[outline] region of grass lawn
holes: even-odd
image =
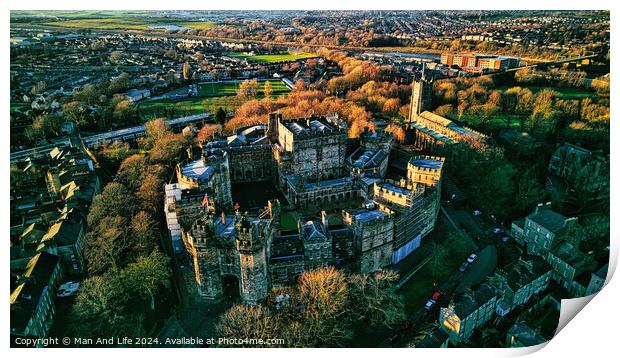
[[[297,225],[298,215],[296,211],[290,211],[288,212],[282,212],[280,218],[281,230],[284,231],[291,230],[295,230],[297,229]]]
[[[238,82],[226,82],[204,83],[199,86],[199,96],[180,99],[160,99],[146,100],[139,103],[138,108],[140,114],[142,118],[147,119],[163,117],[170,118],[177,118],[206,112],[215,113],[220,107],[228,112],[233,111],[246,101],[246,99],[236,97],[238,86]],[[272,87],[272,97],[279,95],[286,95],[290,90],[278,80],[269,80]],[[264,99],[264,86],[265,80],[259,82],[257,99]],[[183,94],[187,93],[187,87],[168,92],[168,94]]]
[[[564,99],[580,99],[589,97],[592,98],[597,98],[600,96],[595,92],[591,91],[581,88],[559,87],[532,86],[520,86],[520,87],[529,89],[533,92],[536,93],[544,89],[550,89],[558,93],[559,98]],[[504,91],[510,87],[506,86],[502,86],[497,89]]]
[[[231,53],[230,55],[234,57],[245,59],[251,62],[269,63],[278,62],[285,62],[296,61],[302,59],[314,57],[317,55],[313,53],[299,52],[286,52],[288,53],[276,54],[269,54],[249,56],[242,53]]]
[[[44,25],[59,27],[70,28],[99,29],[119,29],[140,30],[144,30],[148,29],[149,23],[145,19],[127,18],[92,18],[88,19],[77,19],[44,23]]]
[[[435,276],[429,264],[425,266],[412,277],[398,292],[404,297],[405,303],[405,311],[409,316],[422,307],[435,290],[453,274],[457,271],[458,267],[471,252],[471,246],[457,243],[454,239],[447,244],[447,249],[451,252],[444,261],[445,269],[437,271]],[[437,227],[433,233],[422,240],[428,242],[433,239],[435,233],[444,233],[453,229],[447,224],[442,222],[441,227]],[[435,287],[434,283],[438,284]]]
[[[199,96],[206,97],[229,96],[233,96],[237,94],[241,81],[228,81],[222,82],[203,83],[198,85]],[[271,84],[272,94],[286,93],[290,91],[280,80],[258,80],[258,94],[264,94],[264,86],[267,81]]]
[[[520,119],[524,117],[524,116],[508,114],[499,114],[491,117],[490,119],[490,123],[492,127],[496,127],[513,128],[520,129]],[[483,120],[480,116],[472,115],[465,115],[459,118],[455,111],[447,115],[446,117],[453,120],[463,123],[467,126],[475,126],[480,124]]]

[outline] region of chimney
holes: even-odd
[[[226,225],[226,217],[224,212],[222,210],[221,215],[221,219],[222,225]]]

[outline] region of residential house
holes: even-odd
[[[498,269],[494,275],[489,278],[489,283],[494,287],[498,297],[496,311],[498,315],[503,317],[513,310],[517,307],[526,303],[535,295],[543,291],[547,288],[549,282],[552,274],[552,268],[544,259],[538,256],[532,255],[527,257],[519,259],[504,270]]]
[[[32,336],[40,338],[47,337],[56,312],[54,298],[62,276],[62,271],[58,256],[43,252],[35,255],[29,262],[23,275],[18,277],[10,296],[10,327],[11,335],[20,336]]]
[[[469,291],[462,295],[456,302],[450,303],[448,307],[443,307],[440,309],[439,322],[450,337],[450,341],[453,345],[459,342],[465,342],[474,334],[475,330],[489,321],[494,315],[497,302],[497,295],[491,286],[486,283],[479,287],[476,291]]]

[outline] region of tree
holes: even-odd
[[[134,263],[130,263],[122,273],[122,276],[126,284],[133,292],[137,293],[138,297],[148,299],[150,303],[151,310],[155,310],[155,298],[162,289],[168,289],[170,286],[171,270],[169,264],[169,258],[155,249],[150,255],[139,257]]]
[[[239,97],[244,98],[255,98],[257,94],[258,87],[258,83],[256,79],[251,79],[253,80],[246,80],[240,83],[239,86],[239,90],[237,94]]]
[[[130,245],[127,228],[128,220],[124,217],[117,215],[113,216],[107,216],[101,219],[97,226],[92,226],[85,237],[85,255],[89,274],[100,274],[112,269],[118,269],[124,266],[130,253]]]
[[[197,135],[196,137],[198,142],[204,142],[213,139],[217,134],[221,132],[222,128],[222,126],[217,124],[205,124],[200,130]]]
[[[134,249],[134,254],[136,257],[145,256],[152,252],[157,246],[161,238],[156,221],[145,211],[141,211],[132,217],[131,222],[131,236],[130,234],[131,245]]]
[[[271,82],[268,80],[266,80],[264,86],[264,96],[267,100],[271,100],[272,90]]]
[[[162,164],[170,168],[174,167],[174,166],[179,159],[181,149],[186,145],[186,140],[181,134],[168,134],[155,142],[151,151],[150,156],[151,161]]]
[[[102,219],[107,217],[118,216],[126,218],[130,217],[133,213],[135,206],[135,199],[131,192],[121,183],[111,182],[105,186],[102,193],[94,197],[88,217],[88,225],[92,227],[98,226]]]
[[[429,270],[434,280],[444,276],[448,272],[448,268],[445,263],[450,253],[446,246],[442,245],[432,242],[432,259],[426,263],[425,267]]]
[[[167,123],[164,118],[157,118],[149,121],[145,124],[145,135],[138,140],[141,147],[145,149],[150,149],[154,145],[156,141],[171,133],[170,129]]]
[[[189,64],[190,63],[186,61],[183,66],[183,77],[185,81],[189,81],[191,77],[191,69]]]
[[[261,339],[267,339],[279,336],[280,329],[278,320],[271,317],[266,309],[261,305],[256,306],[242,305],[235,305],[221,316],[216,328],[217,332],[224,337],[250,338]]]
[[[160,165],[150,165],[147,170],[142,175],[142,181],[136,193],[136,197],[139,199],[142,209],[151,213],[155,213],[160,208],[161,200],[163,196],[163,193],[165,169]]]
[[[352,310],[353,317],[354,322],[364,322],[368,323],[367,329],[374,330],[384,328],[391,329],[405,319],[404,308],[404,303],[402,297],[394,292],[394,283],[398,281],[398,275],[390,271],[379,271],[369,275],[365,274],[361,275],[353,275],[348,278],[348,283],[349,305]]]
[[[391,98],[386,100],[384,104],[382,109],[385,114],[393,117],[397,115],[401,104],[400,99],[396,98]]]
[[[40,81],[38,82],[32,86],[31,93],[35,95],[40,94],[41,94],[46,91],[47,87],[47,85],[45,81]]]
[[[147,165],[146,157],[142,154],[135,154],[123,160],[117,173],[117,177],[129,188],[134,190],[140,186],[142,175],[142,173],[146,171]]]
[[[124,57],[123,53],[119,51],[112,51],[109,58],[110,62],[114,64],[118,64]]]
[[[405,139],[405,131],[401,126],[394,124],[389,124],[385,129],[386,132],[392,134],[395,140],[401,143],[404,143]]]
[[[226,122],[226,118],[227,116],[226,112],[222,107],[218,107],[218,109],[215,116],[217,123],[222,124],[222,125]]]

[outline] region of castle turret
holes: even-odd
[[[217,252],[215,245],[215,227],[213,217],[209,214],[194,223],[188,236],[188,242],[190,247],[189,252],[193,260],[195,271],[196,282],[198,286],[198,291],[201,296],[207,299],[218,299],[222,297],[223,293],[223,289]]]
[[[243,301],[251,304],[255,304],[265,298],[268,292],[269,287],[269,283],[266,248],[267,235],[267,228],[262,219],[251,223],[246,216],[241,216],[241,218],[236,224],[236,231],[237,237],[236,241],[240,262],[240,275],[241,279],[240,286],[241,290],[240,294]]]

